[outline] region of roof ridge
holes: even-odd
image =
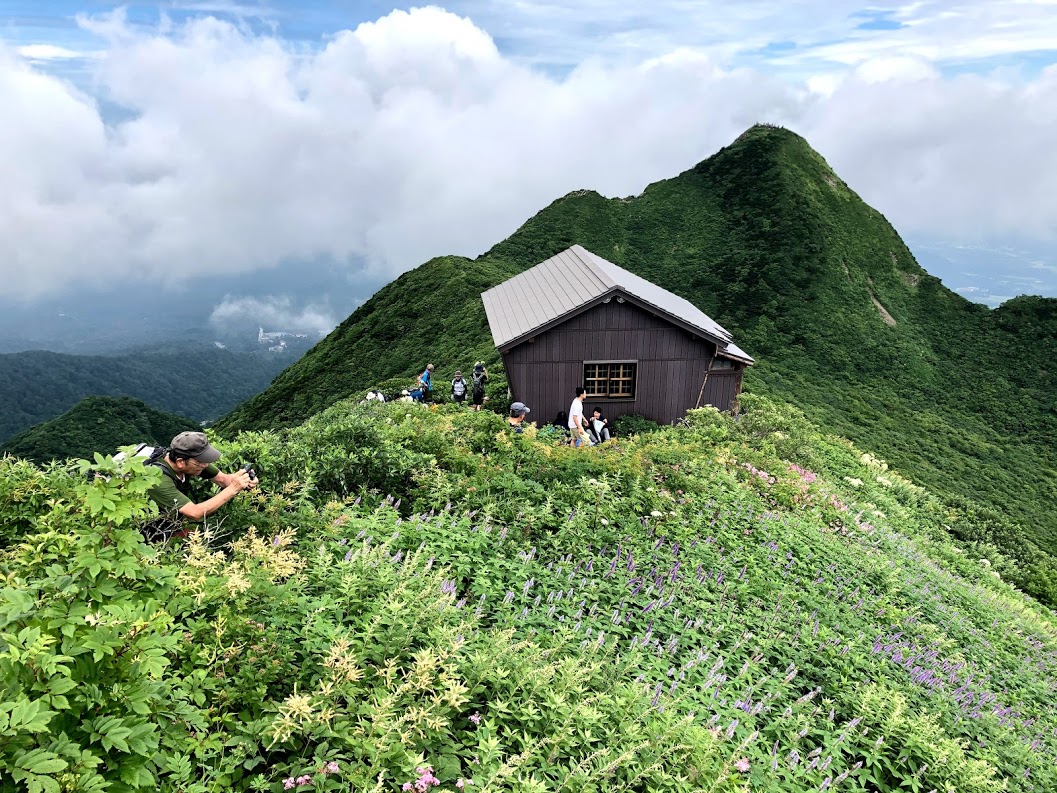
[[[598,263],[596,260],[607,261],[578,244],[575,244],[566,251],[572,251],[588,268],[608,290],[621,286],[620,284],[612,279]]]

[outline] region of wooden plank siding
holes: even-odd
[[[611,420],[622,414],[636,413],[666,425],[680,420],[688,409],[696,406],[703,379],[716,351],[715,345],[696,336],[637,306],[613,300],[599,304],[502,354],[514,399],[525,403],[533,410],[531,419],[542,425],[553,420],[558,411],[567,411],[577,386],[582,386],[584,361],[637,361],[635,398],[631,399],[587,398],[585,414],[598,404]],[[741,387],[741,363],[734,368],[712,372],[705,386],[700,405],[711,404],[723,410],[730,410]]]

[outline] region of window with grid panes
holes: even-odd
[[[595,397],[618,398],[634,398],[636,381],[636,362],[607,362],[605,363],[584,363],[584,387],[589,398]]]

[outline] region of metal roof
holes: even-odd
[[[686,325],[716,342],[721,351],[732,357],[752,363],[753,359],[731,343],[731,334],[688,301],[592,253],[579,245],[574,246],[482,293],[482,298],[496,348],[507,347],[543,327],[574,313],[599,299],[617,292],[622,292],[682,325]]]
[[[754,359],[732,342],[729,342],[726,347],[718,349],[718,356],[727,357],[750,363],[754,363]]]

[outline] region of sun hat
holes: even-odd
[[[204,432],[186,431],[174,437],[170,445],[171,451],[182,457],[192,459],[202,463],[209,464],[213,463],[220,459],[221,453],[210,444]]]

